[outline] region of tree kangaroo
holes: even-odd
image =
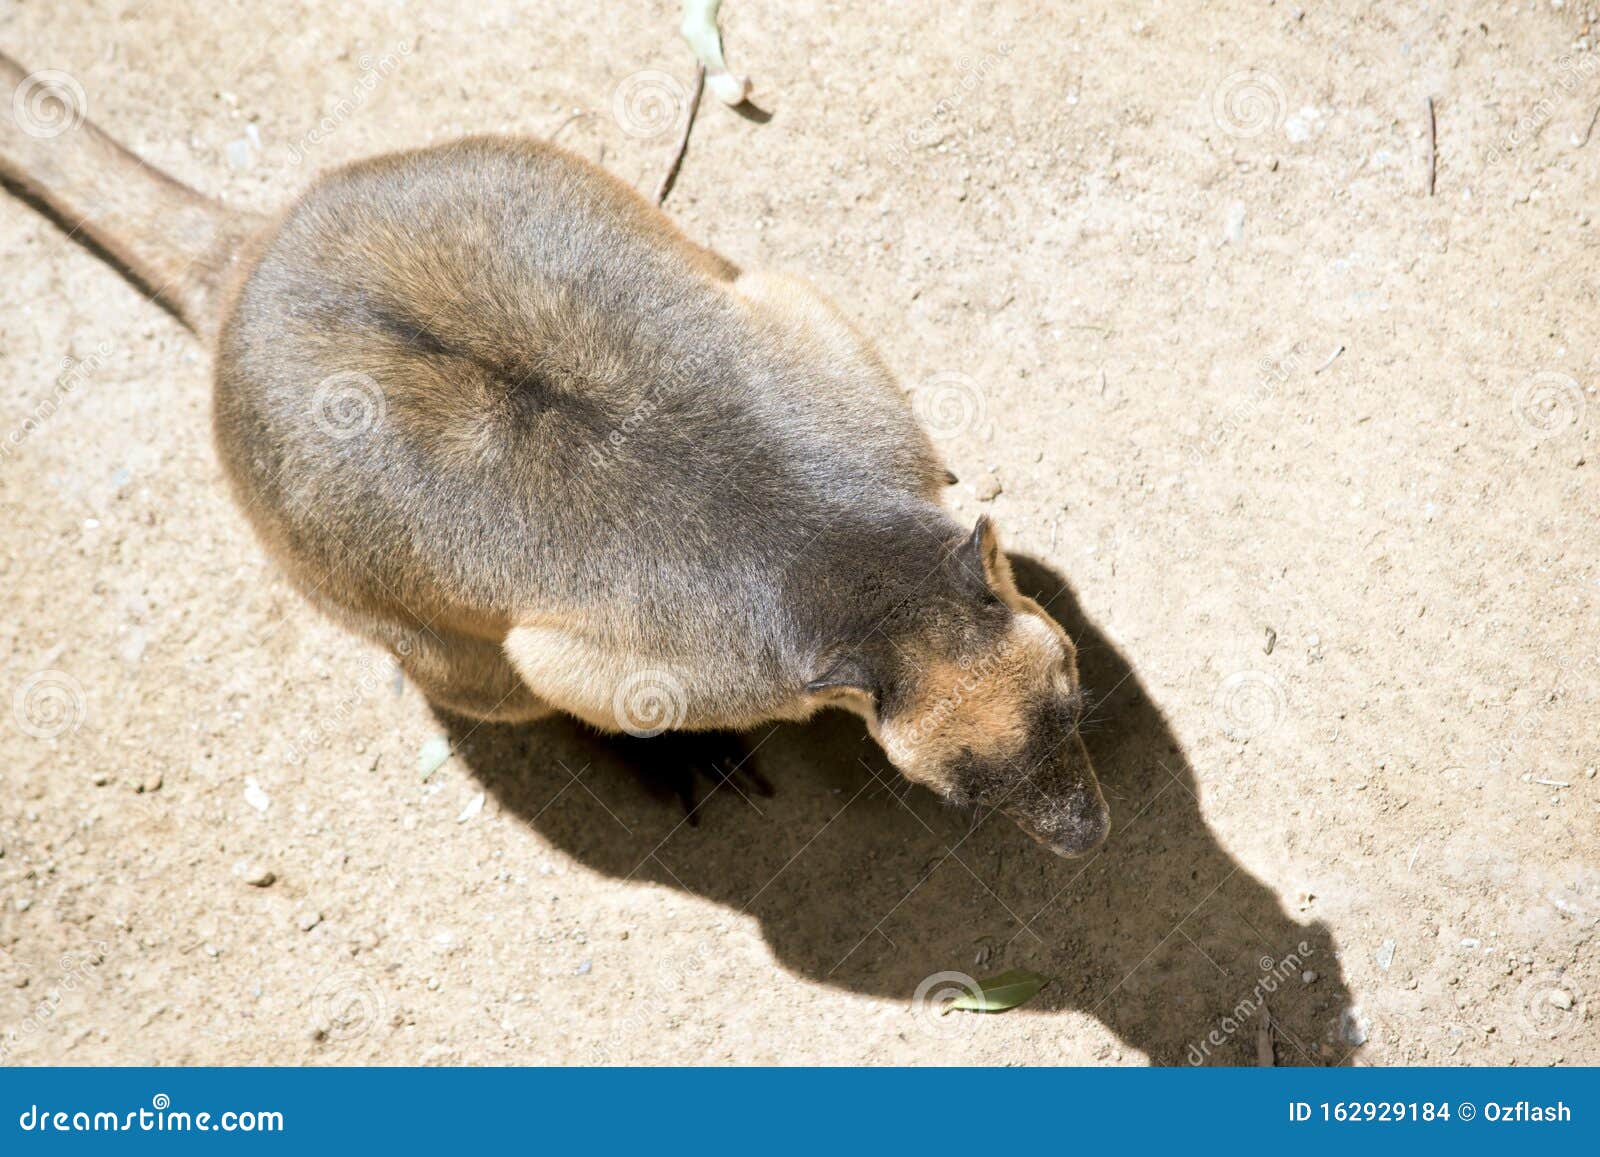
[[[308,599],[353,631],[388,648],[433,705],[478,719],[527,720],[562,711],[608,732],[735,730],[840,706],[858,713],[904,776],[957,803],[995,806],[1055,853],[1081,856],[1104,840],[1110,816],[1077,730],[1083,705],[1073,644],[1052,618],[1017,590],[990,522],[963,529],[940,506],[949,475],[880,356],[829,301],[791,277],[742,270],[685,237],[664,214],[598,167],[538,140],[482,137],[365,160],[328,173],[271,219],[232,211],[144,164],[87,121],[42,134],[22,116],[0,114],[0,178],[94,248],[173,313],[214,351],[214,439],[236,499],[269,551]],[[42,98],[37,77],[0,55],[0,94]]]

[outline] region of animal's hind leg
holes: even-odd
[[[460,633],[429,628],[418,631],[387,631],[384,640],[405,673],[435,707],[474,719],[507,722],[528,722],[554,713],[551,707],[536,697],[505,657],[500,644]]]

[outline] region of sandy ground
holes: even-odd
[[[425,776],[418,755],[446,729],[382,658],[310,612],[271,567],[226,496],[208,432],[208,356],[175,322],[22,204],[0,200],[0,744],[0,1048],[12,1063],[1254,1063],[1264,1004],[1280,1063],[1600,1063],[1600,782],[1595,778],[1600,586],[1597,315],[1600,59],[1585,3],[1325,5],[1210,3],[927,5],[732,1],[723,17],[732,63],[754,76],[767,124],[707,102],[669,210],[737,263],[805,274],[877,337],[957,473],[959,514],[992,513],[1037,588],[1074,632],[1098,707],[1088,739],[1115,814],[1111,842],[1087,864],[1053,860],[1010,826],[888,790],[895,777],[858,724],[842,716],[752,737],[775,799],[718,792],[690,828],[669,793],[573,726],[454,728],[455,756]],[[671,4],[50,2],[0,3],[0,47],[79,83],[89,115],[152,161],[241,207],[278,207],[318,170],[377,151],[486,130],[551,135],[650,191],[670,156],[675,117],[648,100],[691,75]],[[933,1015],[947,972],[981,976],[1018,966],[1052,978],[1033,1004],[1005,1015]],[[1437,187],[1428,195],[1427,96],[1437,107]]]

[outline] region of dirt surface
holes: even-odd
[[[1600,559],[1597,318],[1600,61],[1587,5],[1171,3],[896,5],[731,2],[723,16],[730,61],[753,76],[765,124],[707,100],[669,208],[687,230],[741,264],[807,275],[876,338],[956,471],[958,514],[992,513],[1030,581],[1074,632],[1097,707],[1087,738],[1114,812],[1111,841],[1087,863],[1054,860],[1002,819],[961,815],[899,781],[858,724],[842,715],[751,737],[774,799],[716,791],[691,828],[667,789],[578,728],[443,725],[382,657],[310,612],[267,561],[227,498],[209,436],[209,357],[174,321],[21,202],[0,200],[0,744],[0,1049],[12,1063],[1254,1063],[1261,1006],[1270,1007],[1278,1063],[1600,1063],[1600,751]],[[551,136],[650,192],[668,164],[689,60],[671,4],[227,4],[0,2],[0,48],[79,84],[86,113],[151,161],[242,208],[280,207],[318,170],[375,152],[489,130]],[[1005,1015],[936,1014],[942,991],[1010,967],[1052,978],[1033,1004]],[[444,734],[456,753],[428,775],[418,763]],[[1437,117],[1436,189],[1429,195],[1428,96]]]

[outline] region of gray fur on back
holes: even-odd
[[[769,293],[746,294],[733,266],[690,242],[633,192],[591,165],[535,141],[475,139],[361,163],[324,177],[285,215],[241,289],[219,340],[215,425],[224,461],[249,515],[311,596],[335,612],[410,626],[433,622],[488,638],[536,613],[567,613],[621,646],[649,655],[735,650],[775,677],[820,643],[837,601],[840,621],[859,612],[847,577],[869,561],[861,553],[906,519],[926,523],[943,468],[887,371],[821,300],[773,309]],[[790,569],[832,576],[797,608]],[[936,515],[935,549],[950,528]]]

